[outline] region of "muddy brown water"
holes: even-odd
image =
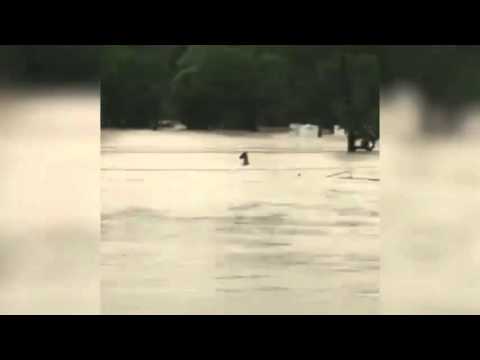
[[[299,139],[284,133],[257,134],[253,137],[238,133],[223,134],[134,131],[108,131],[103,133],[102,174],[102,312],[110,314],[376,314],[379,310],[379,183],[345,180],[326,176],[343,171],[362,177],[379,177],[379,152],[346,156],[344,137],[332,136],[321,139]],[[243,167],[238,157],[244,150],[249,152],[251,166]]]

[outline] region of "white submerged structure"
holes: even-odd
[[[295,123],[290,125],[290,132],[292,136],[311,138],[318,138],[319,130],[320,130],[318,126],[313,125],[309,124],[297,124]]]
[[[334,135],[337,136],[346,136],[346,134],[345,130],[338,125],[335,125],[334,130]]]

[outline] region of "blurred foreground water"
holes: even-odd
[[[480,209],[480,168],[478,164],[480,153],[479,139],[480,133],[480,109],[466,109],[463,116],[464,126],[459,132],[430,137],[420,131],[425,105],[418,94],[410,89],[402,89],[390,97],[385,97],[381,109],[383,143],[388,145],[382,149],[381,167],[382,171],[382,187],[381,200],[382,227],[381,231],[382,247],[381,288],[382,312],[388,314],[480,314],[480,240],[476,223]],[[433,124],[442,122],[441,113],[428,120]]]
[[[100,313],[99,260],[100,221],[99,176],[100,100],[98,92],[73,89],[39,89],[27,91],[1,91],[0,96],[0,256],[0,314],[96,314]]]

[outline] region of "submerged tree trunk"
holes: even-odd
[[[252,107],[245,112],[247,130],[254,132],[258,132],[258,121],[257,121],[259,114],[256,106],[252,104]]]
[[[348,134],[348,151],[349,153],[353,153],[357,151],[356,150],[355,143],[356,139],[355,135],[353,131],[349,131]]]

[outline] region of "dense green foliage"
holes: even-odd
[[[210,46],[195,45],[179,47],[111,47],[104,49],[102,56],[104,65],[102,77],[102,116],[104,126],[147,127],[155,121],[169,117],[182,121],[191,129],[205,129],[214,128],[256,130],[260,126],[287,126],[291,123],[311,123],[326,127],[332,127],[336,124],[361,128],[362,124],[369,123],[371,127],[378,129],[379,71],[375,56],[362,54],[349,53],[342,48],[313,46]],[[351,121],[351,114],[355,114],[355,121]]]
[[[169,95],[170,81],[173,74],[171,69],[170,58],[173,53],[173,48],[168,46],[155,48],[144,46],[134,47],[113,46],[103,50],[102,59],[102,126],[110,126],[144,128],[149,127],[163,115],[167,113],[167,100]]]
[[[255,118],[258,95],[258,81],[256,65],[253,51],[237,47],[215,46],[191,46],[178,61],[178,71],[172,82],[172,101],[177,117],[192,129],[205,129],[211,127],[222,127],[255,130],[256,126]]]
[[[100,69],[100,51],[99,47],[87,46],[49,46],[34,45],[30,46],[0,46],[0,81],[5,81],[28,85],[33,84],[45,85],[61,83],[98,82]]]
[[[75,83],[87,81],[102,81],[102,126],[147,128],[160,119],[179,119],[195,129],[220,128],[237,128],[255,130],[259,125],[284,126],[294,122],[305,122],[319,124],[327,127],[337,123],[349,128],[362,127],[365,123],[378,130],[378,88],[385,90],[399,83],[409,83],[419,89],[431,104],[448,109],[453,114],[463,106],[480,102],[480,47],[476,46],[342,46],[192,46],[181,45],[177,46],[0,46],[0,81],[29,84]],[[452,125],[458,124],[454,115],[448,119]]]

